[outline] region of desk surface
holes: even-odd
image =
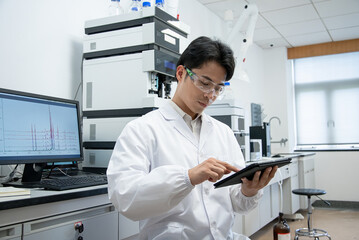
[[[30,195],[26,195],[13,197],[0,197],[0,211],[4,211],[14,209],[28,207],[32,207],[43,204],[54,203],[67,200],[73,200],[78,199],[100,195],[105,195],[108,201],[107,194],[107,185],[99,185],[101,186],[96,186],[74,189],[62,191],[52,191],[40,189],[32,189]],[[280,155],[285,155],[284,158],[293,158],[293,160],[297,157],[309,155],[313,154],[309,153],[304,154],[300,153],[289,153]],[[278,181],[278,179],[272,179],[271,184]]]
[[[107,194],[107,185],[100,185],[98,186],[94,186],[82,188],[68,190],[62,191],[52,191],[40,189],[31,189],[30,195],[26,195],[11,197],[0,197],[0,210],[5,210],[36,205],[61,201],[82,198],[87,197],[104,194]]]

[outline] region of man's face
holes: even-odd
[[[190,77],[184,66],[178,66],[176,76],[177,76],[178,84],[176,92],[174,96],[173,101],[185,112],[194,118],[199,114],[203,112],[205,108],[215,101],[217,97],[214,91],[209,92],[205,92],[201,89],[196,84]],[[196,68],[190,69],[198,78],[203,80],[212,82],[212,84],[218,87],[223,85],[226,77],[226,69],[216,62],[212,61],[204,64],[200,68]]]

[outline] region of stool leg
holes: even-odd
[[[312,230],[312,217],[311,219],[312,209],[311,202],[311,198],[312,197],[308,196],[308,211],[307,215],[308,227],[308,231],[311,232]]]

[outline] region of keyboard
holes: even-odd
[[[71,176],[54,178],[42,179],[41,183],[41,187],[42,187],[49,190],[66,190],[79,188],[93,186],[107,184],[107,179],[106,175],[94,174],[92,175],[85,175]]]

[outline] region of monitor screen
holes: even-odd
[[[4,89],[0,89],[0,164],[25,164],[63,162],[79,161],[83,160],[82,144],[80,124],[79,105],[78,101],[50,97],[9,90]]]

